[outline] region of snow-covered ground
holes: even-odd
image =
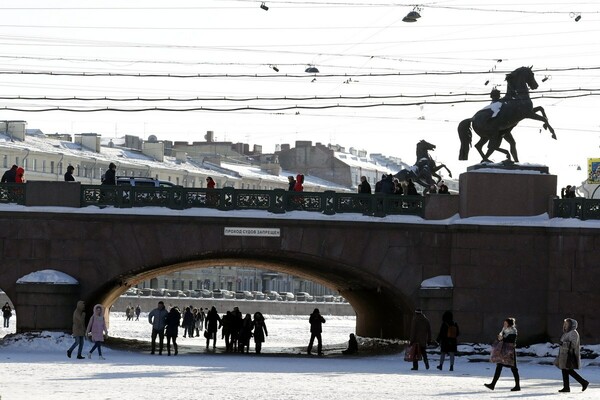
[[[550,364],[557,349],[545,344],[522,350],[535,356],[521,356],[519,360],[523,391],[509,392],[513,385],[511,373],[506,370],[493,393],[482,385],[490,381],[494,366],[486,361],[487,357],[479,353],[484,346],[463,345],[459,350],[473,354],[457,357],[455,372],[448,372],[446,362],[444,371],[435,370],[439,355],[431,354],[432,369],[428,370],[410,371],[411,364],[403,361],[401,354],[344,357],[339,352],[355,324],[354,318],[327,317],[323,335],[327,349],[325,357],[299,355],[309,338],[307,317],[266,316],[269,333],[263,355],[240,355],[206,352],[199,338],[179,338],[183,350],[177,357],[153,356],[146,353],[105,348],[106,361],[98,360],[96,356],[89,360],[67,359],[65,352],[73,340],[67,335],[46,332],[34,339],[21,335],[6,337],[0,348],[0,367],[3,377],[0,384],[1,399],[122,399],[208,398],[223,399],[321,399],[326,400],[369,399],[427,399],[441,397],[452,399],[472,399],[510,397],[531,398],[556,395],[561,386],[560,371]],[[110,336],[147,340],[150,330],[144,314],[139,321],[125,321],[123,313],[112,313]],[[584,394],[577,383],[571,383],[572,394],[561,397],[596,400],[600,394],[599,363],[586,359],[581,374],[592,383]],[[0,332],[1,337],[9,331],[3,328]],[[91,347],[86,341],[84,353]],[[590,349],[598,353],[598,345]],[[10,331],[14,332],[14,319]]]

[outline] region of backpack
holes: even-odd
[[[458,330],[456,325],[448,325],[447,336],[447,338],[455,339],[458,335]]]

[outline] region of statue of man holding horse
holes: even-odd
[[[527,118],[543,122],[543,128],[550,131],[553,139],[557,139],[554,130],[550,125],[544,109],[540,106],[534,108],[529,95],[529,89],[534,90],[539,87],[531,67],[521,67],[506,75],[507,92],[504,98],[493,100],[492,104],[480,110],[471,118],[461,121],[458,127],[458,132],[461,144],[459,155],[459,160],[467,160],[472,140],[472,130],[479,135],[480,139],[475,145],[482,158],[482,162],[491,162],[489,157],[495,150],[505,154],[508,162],[511,162],[511,155],[515,162],[518,162],[516,143],[510,131],[522,120]],[[503,139],[510,145],[510,151],[500,147]],[[488,150],[484,155],[482,148],[488,142]]]
[[[402,182],[410,179],[414,182],[424,187],[423,193],[425,194],[429,192],[431,187],[437,185],[441,180],[441,176],[437,173],[440,169],[445,168],[451,178],[452,174],[445,164],[437,165],[435,161],[428,152],[435,150],[436,146],[423,140],[419,141],[417,144],[416,156],[416,161],[414,165],[408,169],[403,169],[393,176]],[[434,176],[437,180],[437,182],[433,180]]]

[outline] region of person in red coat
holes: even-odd
[[[16,171],[16,175],[15,180],[16,183],[25,183],[24,174],[24,170],[22,167],[18,167]]]
[[[207,177],[206,180],[207,184],[207,188],[210,189],[214,189],[216,185],[216,184],[212,177]]]
[[[296,178],[296,182],[294,187],[294,191],[298,192],[302,192],[303,190],[304,175],[300,174],[298,174]]]

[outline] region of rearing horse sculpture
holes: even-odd
[[[496,150],[505,154],[508,161],[511,161],[511,154],[515,162],[518,162],[516,144],[511,132],[514,127],[522,120],[527,118],[542,121],[544,129],[550,130],[553,139],[557,139],[554,130],[550,125],[543,107],[533,107],[529,94],[529,89],[536,90],[538,86],[531,67],[521,67],[506,75],[507,87],[507,92],[505,97],[497,102],[477,112],[472,118],[461,121],[458,127],[458,131],[461,144],[459,155],[459,160],[467,160],[472,140],[472,128],[481,138],[475,145],[482,158],[482,162],[490,162],[489,157]],[[499,147],[503,138],[510,144],[510,152]],[[483,154],[482,147],[489,141],[487,153]],[[538,110],[542,115],[537,114]]]
[[[436,146],[423,140],[421,140],[417,145],[416,153],[417,159],[415,164],[411,168],[402,170],[393,176],[404,182],[409,178],[425,188],[423,193],[429,193],[430,187],[435,185],[441,181],[441,176],[436,172],[444,167],[450,176],[448,177],[452,177],[452,174],[445,164],[437,165],[435,161],[429,154],[429,151],[435,150]],[[433,180],[433,176],[437,178],[437,182]]]

